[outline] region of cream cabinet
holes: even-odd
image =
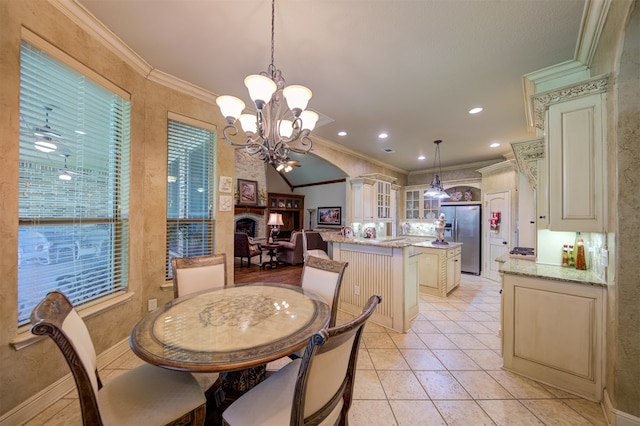
[[[458,248],[451,250],[447,250],[447,266],[446,289],[446,294],[450,293],[453,289],[459,286],[461,281],[461,250],[459,246]]]
[[[419,275],[420,291],[427,294],[444,297],[454,289],[460,285],[461,277],[461,246],[453,246],[449,248],[434,248],[420,247],[419,249],[422,253],[419,260]]]
[[[351,195],[350,206],[350,222],[355,223],[378,222],[390,222],[394,221],[396,217],[397,201],[396,201],[398,186],[394,184],[395,178],[378,174],[374,174],[351,179],[350,184]]]
[[[405,187],[404,196],[404,204],[403,213],[404,219],[436,219],[439,213],[440,199],[427,196],[425,194],[429,186],[420,186],[418,187]]]
[[[549,230],[562,231],[605,232],[606,221],[606,78],[596,78],[579,84],[539,94],[534,97],[537,116],[544,117],[535,124],[545,130],[545,162],[547,186],[543,187],[539,181],[538,206],[539,228],[546,224]],[[548,190],[547,197],[540,200],[541,191]]]
[[[503,352],[504,368],[543,383],[549,384],[591,400],[600,401],[602,397],[604,352],[605,287],[510,274],[503,274],[502,308]]]

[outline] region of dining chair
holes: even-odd
[[[337,317],[339,294],[345,269],[349,263],[329,259],[325,259],[308,255],[303,266],[301,281],[301,287],[316,293],[324,299],[331,309],[331,313],[329,327],[334,327]]]
[[[311,337],[303,357],[295,360],[246,393],[228,407],[223,413],[223,424],[232,426],[259,425],[348,425],[348,412],[351,406],[358,353],[363,327],[381,300],[380,296],[372,295],[360,315],[348,323],[335,327],[321,330]]]
[[[307,234],[304,229],[302,229],[303,245],[303,257],[305,260],[308,256],[312,256],[325,259],[330,259],[329,255],[324,250],[318,249],[314,249],[308,250],[308,238]],[[317,238],[321,238],[320,236]]]
[[[86,325],[65,295],[58,291],[52,291],[31,312],[31,332],[36,335],[47,335],[52,339],[61,351],[71,370],[77,387],[84,426],[109,425],[172,425],[185,424],[200,425],[204,424],[206,399],[204,393],[196,380],[190,373],[171,370],[145,364],[125,372],[103,384],[97,370],[97,359],[94,347]]]
[[[196,292],[226,286],[227,278],[226,253],[221,254],[202,256],[179,258],[175,257],[171,259],[172,264],[174,297],[178,297]]]

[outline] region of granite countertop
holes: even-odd
[[[461,243],[456,243],[452,242],[447,245],[432,245],[433,237],[406,236],[388,237],[380,237],[375,239],[359,238],[346,238],[338,233],[327,233],[322,235],[323,240],[328,242],[375,246],[391,248],[402,248],[410,246],[440,249],[447,249],[460,246],[463,244]]]
[[[501,263],[499,272],[507,274],[533,277],[594,286],[605,286],[606,282],[590,271],[577,270],[573,268],[551,265],[541,264],[531,260],[511,258],[507,256],[503,256],[495,260]]]

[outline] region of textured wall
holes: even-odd
[[[95,71],[131,95],[131,145],[130,290],[135,294],[132,300],[105,311],[87,320],[96,349],[100,353],[127,338],[132,327],[146,311],[147,299],[157,298],[160,305],[172,298],[172,293],[160,290],[164,283],[165,253],[167,116],[169,111],[222,127],[223,122],[214,103],[188,96],[151,82],[78,27],[45,0],[0,0],[0,124],[0,234],[2,241],[0,248],[0,306],[0,416],[70,372],[58,350],[48,338],[17,351],[10,344],[19,331],[16,326],[17,276],[19,91],[19,55],[21,26],[25,26],[56,47]],[[217,154],[219,175],[233,176],[233,148],[219,141]],[[233,212],[223,212],[216,216],[216,233],[220,235],[233,229]],[[216,252],[233,251],[233,239],[216,238]],[[230,280],[234,278],[231,256]]]

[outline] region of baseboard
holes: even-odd
[[[608,394],[608,391],[605,387],[603,401],[604,413],[607,421],[609,425],[614,426],[640,426],[640,418],[618,410],[614,408],[611,400]]]
[[[0,426],[10,426],[21,425],[33,418],[60,399],[65,395],[76,387],[72,374],[69,372],[68,374],[22,403],[8,412],[0,418]],[[97,356],[97,361],[98,369],[101,370],[106,366],[129,350],[129,339],[127,338]]]

